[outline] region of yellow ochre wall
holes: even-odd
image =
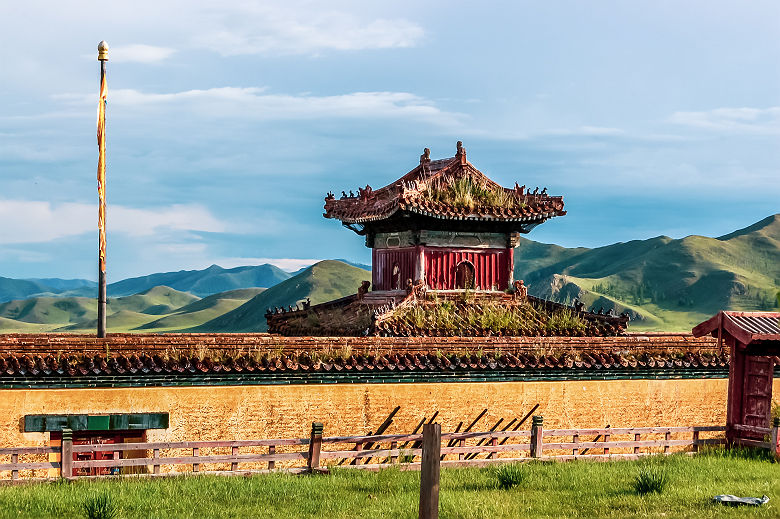
[[[48,414],[170,412],[170,429],[148,431],[148,441],[224,440],[307,437],[312,420],[324,422],[325,435],[357,435],[376,430],[395,406],[402,406],[387,433],[411,432],[423,416],[439,411],[438,421],[445,431],[452,431],[461,420],[469,424],[484,408],[489,412],[474,430],[486,430],[502,417],[505,421],[524,416],[536,403],[541,404],[536,413],[544,416],[546,427],[598,427],[712,425],[725,425],[727,379],[641,380],[383,384],[286,385],[80,389],[0,389],[0,447],[45,445],[48,433],[22,433],[23,416],[27,414]],[[780,395],[780,379],[774,379],[774,395]],[[530,420],[523,426],[530,429]]]

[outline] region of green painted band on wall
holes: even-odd
[[[58,432],[65,428],[75,431],[97,431],[130,430],[165,429],[169,428],[169,413],[133,413],[129,414],[91,415],[84,414],[62,415],[24,415],[24,432]]]
[[[277,372],[253,373],[153,374],[69,376],[53,375],[29,377],[22,376],[0,377],[0,389],[44,389],[61,388],[72,389],[95,388],[213,386],[238,385],[293,385],[316,384],[352,384],[356,383],[377,384],[451,382],[514,382],[555,381],[691,379],[728,378],[728,367],[693,368],[689,367],[667,367],[669,368],[549,369],[544,368],[429,371],[356,371],[295,373]],[[780,377],[780,365],[775,368],[775,377]]]

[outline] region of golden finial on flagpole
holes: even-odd
[[[98,61],[109,61],[108,53],[109,47],[105,39],[98,44]]]

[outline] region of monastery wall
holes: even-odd
[[[469,424],[484,408],[489,411],[475,429],[486,430],[502,417],[506,421],[524,416],[537,404],[547,427],[604,427],[698,425],[721,425],[725,423],[727,379],[651,379],[518,382],[461,382],[400,384],[340,384],[148,387],[63,389],[0,389],[0,447],[46,445],[49,433],[23,433],[23,417],[27,414],[92,414],[170,412],[169,429],[148,431],[148,441],[165,441],[307,437],[311,421],[323,421],[326,435],[356,435],[375,430],[396,406],[401,406],[388,433],[411,432],[423,417],[439,411],[438,421],[446,432],[453,430],[461,420]],[[774,395],[780,394],[780,379],[774,378]]]

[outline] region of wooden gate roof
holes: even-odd
[[[559,196],[549,196],[544,188],[540,193],[538,188],[532,191],[516,184],[515,188],[504,188],[490,179],[466,160],[466,152],[459,141],[456,156],[431,161],[428,148],[421,157],[420,164],[395,182],[376,190],[368,186],[359,189],[357,194],[343,192],[339,199],[332,192],[325,198],[324,217],[341,220],[344,224],[362,224],[386,219],[402,211],[439,219],[516,222],[527,224],[538,224],[552,217],[565,215],[563,198]],[[501,194],[506,203],[486,203],[477,199],[473,204],[463,204],[432,196],[433,190],[445,190],[453,184],[467,176],[473,183],[491,191]]]
[[[780,312],[754,312],[722,311],[711,318],[693,328],[692,332],[694,336],[698,337],[710,334],[717,337],[718,330],[721,329],[745,345],[758,341],[780,341]]]

